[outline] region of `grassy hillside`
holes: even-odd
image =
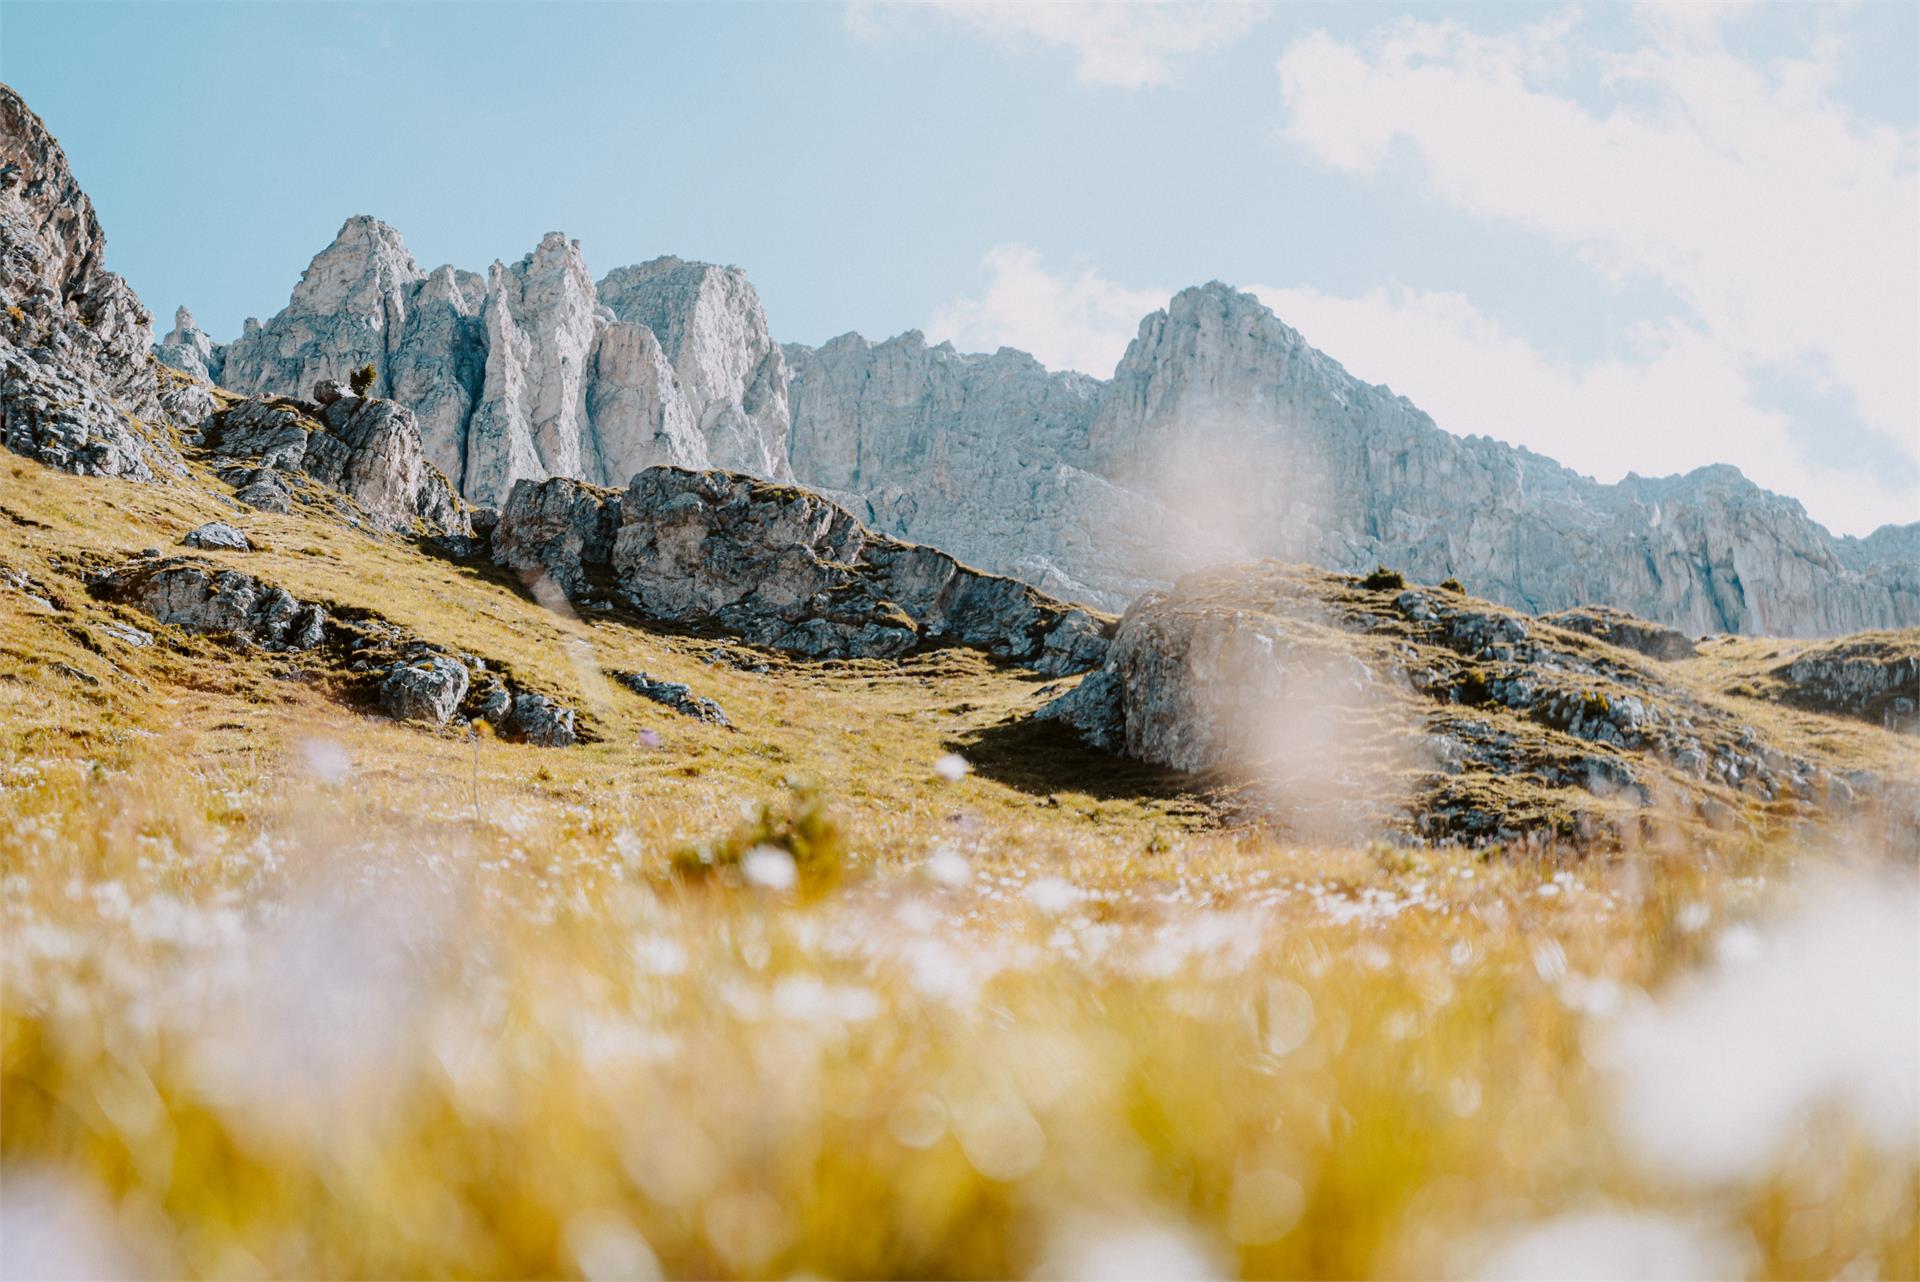
[[[1132,1274],[1150,1265],[1244,1275],[1420,1275],[1474,1271],[1531,1227],[1602,1207],[1636,1233],[1677,1222],[1713,1263],[1761,1277],[1920,1272],[1920,1161],[1832,1097],[1806,1117],[1769,1096],[1731,1125],[1774,1138],[1734,1173],[1678,1168],[1637,1139],[1630,1084],[1685,1082],[1659,1065],[1686,993],[1800,903],[1809,869],[1845,865],[1897,904],[1913,871],[1887,854],[1884,815],[1830,829],[1736,796],[1738,828],[1710,831],[1684,817],[1610,847],[1311,846],[1240,816],[1244,780],[1184,778],[1083,749],[1058,728],[1026,722],[1051,683],[959,649],[886,662],[806,664],[611,613],[555,614],[501,572],[306,514],[237,513],[215,479],[151,487],[79,478],[0,458],[0,865],[5,927],[0,1013],[0,1135],[13,1259],[52,1224],[69,1261],[172,1275],[573,1276]],[[590,742],[552,750],[387,721],[357,702],[362,678],[327,656],[238,651],[89,597],[87,577],[216,518],[239,521],[264,549],[207,554],[346,615],[369,612],[575,705]],[[1710,649],[1667,670],[1697,695],[1840,765],[1896,774],[1912,766],[1911,739],[1733,694],[1732,658]],[[733,731],[678,716],[607,679],[633,669],[685,683],[726,708]],[[1782,1061],[1825,1037],[1815,1001],[1774,1047]],[[701,849],[732,865],[715,878],[677,875]],[[154,631],[152,646],[129,645],[109,624]],[[1592,804],[1556,788],[1530,805]],[[1448,786],[1507,787],[1482,774]]]

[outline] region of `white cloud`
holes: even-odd
[[[1651,364],[1620,369],[1648,391],[1683,389],[1659,372],[1684,367],[1721,387],[1690,393],[1693,401],[1723,402],[1743,378],[1767,366],[1817,369],[1889,448],[1920,466],[1920,395],[1913,358],[1920,345],[1920,192],[1914,133],[1856,121],[1830,93],[1840,45],[1829,36],[1813,41],[1802,56],[1756,67],[1727,49],[1716,21],[1674,21],[1666,8],[1650,7],[1641,16],[1642,44],[1621,54],[1583,46],[1576,18],[1563,14],[1515,33],[1485,37],[1452,22],[1397,21],[1360,43],[1316,33],[1296,41],[1278,62],[1290,137],[1331,168],[1370,175],[1403,146],[1419,157],[1433,195],[1463,212],[1511,224],[1560,244],[1607,277],[1655,279],[1691,310],[1698,325],[1671,330]],[[1856,529],[1842,492],[1817,501],[1776,452],[1781,427],[1752,451],[1726,448],[1759,421],[1749,405],[1733,420],[1697,420],[1683,430],[1755,474],[1804,493],[1816,514]],[[1596,113],[1557,83],[1575,61],[1597,68],[1612,105]],[[1911,489],[1875,505],[1888,519],[1920,516]],[[1672,421],[1658,400],[1620,409]]]
[[[1456,434],[1483,434],[1530,448],[1604,481],[1615,481],[1630,470],[1654,476],[1724,461],[1737,465],[1758,483],[1801,500],[1813,516],[1840,532],[1865,533],[1883,522],[1911,520],[1920,509],[1920,486],[1839,466],[1811,465],[1793,440],[1788,415],[1755,404],[1742,362],[1696,326],[1680,323],[1642,326],[1625,352],[1585,364],[1553,359],[1502,326],[1463,295],[1388,287],[1353,298],[1331,295],[1309,286],[1254,286],[1249,290],[1360,379],[1390,385]],[[1032,247],[1002,244],[983,257],[984,290],[939,307],[924,328],[932,339],[950,338],[964,350],[991,350],[1004,344],[1032,352],[1049,366],[1108,376],[1147,313],[1165,305],[1171,289],[1126,287],[1087,267],[1055,274]]]
[[[1012,45],[1035,44],[1068,50],[1075,57],[1076,79],[1083,85],[1134,89],[1174,84],[1184,62],[1224,49],[1242,39],[1267,13],[1266,4],[1195,2],[1191,0],[1089,0],[1079,3],[1041,3],[1028,0],[919,0],[915,3],[886,3],[881,0],[852,0],[847,9],[848,27],[858,35],[874,37],[910,14],[936,13],[976,32]]]
[[[1167,303],[1171,290],[1126,288],[1085,267],[1071,275],[1048,272],[1035,248],[1010,244],[992,247],[980,262],[988,281],[981,295],[957,299],[937,308],[924,327],[930,340],[950,339],[962,350],[988,350],[1008,345],[1031,353],[1050,368],[1078,370],[1104,378],[1110,375],[1143,316]]]

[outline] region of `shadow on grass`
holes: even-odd
[[[1062,792],[1082,794],[1100,800],[1139,800],[1214,814],[1210,779],[1149,765],[1087,747],[1067,728],[1055,722],[1017,717],[956,737],[949,745],[966,757],[978,775],[1031,795],[1046,796]]]

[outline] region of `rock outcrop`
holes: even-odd
[[[782,353],[771,341],[757,295],[739,270],[667,258],[617,270],[595,285],[577,242],[553,232],[517,264],[494,263],[484,276],[447,267],[423,273],[394,229],[368,216],[350,218],[331,245],[312,261],[282,312],[263,325],[251,320],[235,342],[203,354],[187,335],[162,345],[161,357],[219,370],[223,385],[251,395],[297,395],[318,379],[371,362],[381,376],[378,388],[415,410],[428,456],[476,503],[499,503],[517,480],[567,476],[620,486],[651,464],[738,466],[772,477],[786,476],[787,378]]]
[[[621,492],[560,477],[538,482],[525,480],[516,483],[499,515],[491,540],[493,562],[514,570],[530,581],[546,576],[569,599],[579,599],[588,592],[590,583],[611,573],[614,538],[620,522]]]
[[[180,541],[186,546],[206,550],[253,551],[253,543],[245,533],[232,525],[222,522],[207,522],[188,532]]]
[[[220,382],[224,364],[223,352],[204,331],[200,330],[190,310],[182,305],[176,309],[173,328],[155,345],[155,354],[161,362],[206,383],[216,384]]]
[[[1108,625],[1090,612],[1050,599],[1023,582],[973,570],[946,553],[876,534],[828,499],[798,487],[768,483],[742,474],[658,467],[642,472],[623,495],[560,480],[518,483],[493,534],[496,560],[530,575],[543,575],[574,596],[598,576],[640,613],[666,622],[725,629],[757,644],[819,658],[893,657],[924,646],[965,645],[1051,674],[1083,670],[1100,661]]]
[[[1543,622],[1572,631],[1576,631],[1659,660],[1673,661],[1692,657],[1698,652],[1692,640],[1677,630],[1648,622],[1623,611],[1601,606],[1585,606],[1543,616]]]
[[[264,510],[287,511],[293,498],[287,479],[304,477],[347,498],[377,527],[391,531],[412,530],[421,522],[435,532],[471,533],[465,510],[446,477],[426,459],[413,413],[396,402],[342,394],[324,406],[285,398],[243,401],[209,418],[202,442],[213,455],[235,461],[221,475],[236,484],[240,500]]]
[[[470,680],[466,667],[455,659],[436,654],[427,654],[417,659],[394,663],[379,687],[379,704],[387,714],[399,720],[417,720],[440,726],[448,723],[468,691]]]
[[[149,481],[180,472],[180,462],[165,432],[168,426],[187,426],[212,405],[204,387],[164,369],[148,356],[152,318],[123,279],[104,267],[105,238],[93,207],[73,176],[61,147],[15,91],[0,84],[0,441],[9,449],[65,471]]]
[[[1428,836],[1491,837],[1533,806],[1533,819],[1569,832],[1598,822],[1616,831],[1635,813],[1728,823],[1742,805],[1846,806],[1871,783],[1774,743],[1726,707],[1662,676],[1633,652],[1453,593],[1366,589],[1360,581],[1270,561],[1198,572],[1135,602],[1122,618],[1103,666],[1039,712],[1074,729],[1090,744],[1157,765],[1279,785],[1288,811],[1335,803],[1372,814],[1392,799],[1414,830]],[[1512,795],[1484,796],[1489,779],[1506,780]],[[1841,684],[1882,687],[1880,676]]]
[[[100,599],[131,605],[160,622],[193,632],[224,636],[241,645],[271,650],[309,650],[326,640],[327,614],[321,606],[300,601],[284,590],[247,574],[188,557],[141,560],[96,578],[88,587]]]
[[[1903,734],[1920,734],[1920,631],[1861,635],[1807,650],[1772,671],[1772,689],[1762,692],[1793,706],[1860,719]]]
[[[695,694],[687,684],[655,677],[645,672],[617,672],[612,674],[615,681],[642,697],[666,707],[684,716],[722,727],[731,728],[731,721],[718,703],[713,699]]]

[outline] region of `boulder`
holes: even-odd
[[[1584,606],[1543,616],[1542,622],[1581,633],[1662,661],[1674,661],[1694,657],[1697,651],[1693,641],[1678,630],[1640,619],[1625,611],[1602,606]]]
[[[144,559],[95,579],[89,586],[93,594],[105,600],[131,605],[163,623],[200,633],[223,635],[243,645],[273,650],[308,650],[320,644],[326,637],[327,617],[320,605],[301,602],[282,589],[269,585],[253,576],[210,563],[184,558]]]
[[[203,524],[188,532],[182,539],[182,543],[186,546],[210,550],[251,551],[254,545],[247,535],[232,525],[216,521]]]
[[[545,695],[528,691],[521,691],[513,696],[510,710],[494,724],[503,737],[540,746],[565,747],[577,742],[574,710]]]
[[[620,521],[621,493],[564,477],[540,481],[523,480],[516,482],[493,528],[491,543],[493,561],[530,579],[544,574],[569,597],[577,597],[587,591],[590,579],[610,573],[614,538]]]
[[[643,697],[663,705],[685,716],[724,727],[731,727],[731,722],[719,704],[712,699],[693,694],[690,686],[657,678],[643,672],[617,672],[612,675],[616,681]]]
[[[875,535],[835,503],[801,488],[768,484],[740,474],[661,467],[639,474],[622,499],[611,565],[620,593],[643,614],[674,623],[724,628],[758,644],[819,658],[889,658],[922,646],[963,645],[1052,674],[1080,670],[1097,662],[1104,651],[1109,624],[1088,612],[1045,597],[1024,583],[975,571],[942,552]]]
[[[322,379],[313,386],[313,400],[322,407],[328,406],[350,394],[348,387],[335,379]]]
[[[379,687],[379,701],[383,710],[396,719],[423,721],[444,726],[452,717],[469,689],[468,669],[460,662],[440,655],[426,655],[418,658],[395,663]]]

